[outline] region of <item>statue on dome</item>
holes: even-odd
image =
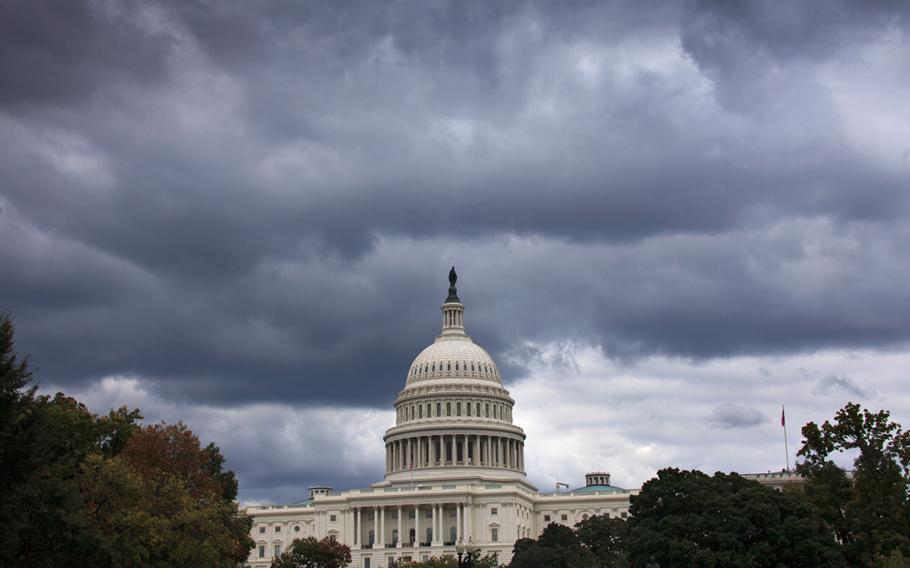
[[[445,303],[455,302],[460,304],[460,300],[457,295],[456,283],[457,281],[457,274],[454,267],[453,265],[449,273],[449,278],[450,286],[448,292],[448,296]]]

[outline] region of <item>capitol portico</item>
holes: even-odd
[[[442,332],[415,359],[408,370],[405,386],[395,399],[396,422],[385,434],[385,479],[367,488],[338,492],[329,487],[310,487],[307,500],[291,504],[247,508],[254,521],[252,536],[256,543],[246,565],[257,568],[266,566],[297,537],[332,537],[351,547],[354,567],[373,568],[386,567],[391,559],[421,560],[454,553],[457,542],[478,544],[482,553],[498,553],[501,562],[508,562],[516,539],[537,536],[551,521],[571,526],[591,515],[627,516],[630,492],[610,485],[609,473],[589,473],[584,487],[561,493],[542,493],[525,479],[524,430],[511,421],[514,403],[491,356],[465,332],[465,307],[457,295],[455,268],[449,274],[450,287],[442,308]]]

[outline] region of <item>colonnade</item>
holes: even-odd
[[[442,434],[426,436],[414,436],[386,443],[386,473],[441,466],[472,466],[495,467],[524,471],[523,441],[510,437],[468,434]]]
[[[398,548],[416,546],[438,546],[449,545],[474,538],[472,529],[473,523],[471,506],[461,502],[455,503],[425,503],[427,504],[353,507],[353,548]],[[403,521],[406,516],[410,519],[410,512],[414,513],[413,523]],[[453,506],[455,510],[455,524],[451,525],[451,515]],[[430,511],[430,520],[421,517]],[[390,512],[398,512],[395,517],[391,517]],[[398,538],[395,540],[393,531],[397,531]],[[412,528],[414,540],[410,540]],[[369,512],[373,513],[371,520]]]

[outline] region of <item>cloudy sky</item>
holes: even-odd
[[[634,488],[667,464],[706,470],[769,471],[786,465],[779,409],[786,403],[792,462],[803,422],[825,420],[850,399],[910,423],[910,104],[910,3],[898,1],[716,2],[357,2],[55,1],[0,1],[0,308],[15,313],[19,351],[30,354],[44,391],[64,390],[100,411],[125,404],[140,407],[148,420],[184,421],[225,452],[247,502],[282,502],[300,497],[314,481],[349,489],[382,479],[382,437],[411,360],[437,334],[449,265],[457,265],[468,330],[498,360],[516,402],[515,420],[526,429],[529,478],[545,490],[558,480],[581,485],[585,471],[610,470],[617,485]]]

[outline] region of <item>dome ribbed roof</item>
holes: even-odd
[[[409,370],[407,381],[408,385],[424,380],[447,379],[472,379],[487,380],[501,385],[501,378],[492,357],[481,347],[477,345],[467,336],[445,337],[438,337],[435,342],[426,348],[415,358]]]

